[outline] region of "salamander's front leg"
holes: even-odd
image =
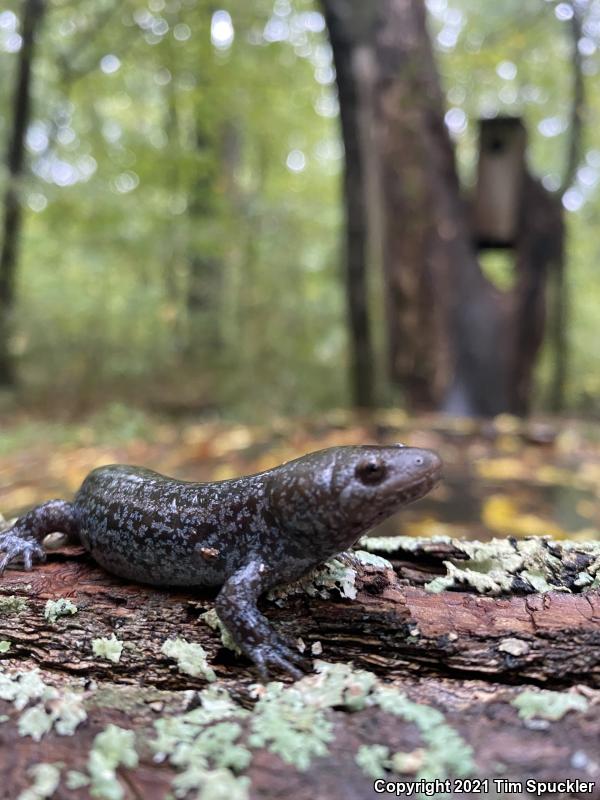
[[[62,532],[72,537],[77,537],[78,527],[74,506],[70,503],[60,500],[52,500],[31,510],[17,519],[13,526],[0,533],[0,576],[4,571],[8,564],[19,559],[23,561],[25,569],[31,570],[34,558],[44,561],[46,557],[42,544],[43,540],[49,533]]]
[[[273,579],[269,580],[268,572],[264,563],[260,561],[253,561],[246,565],[231,576],[224,584],[216,600],[216,612],[239,647],[256,665],[263,680],[268,680],[268,666],[274,666],[286,671],[296,679],[302,677],[302,671],[293,664],[306,665],[305,659],[289,645],[276,633],[267,620],[259,611],[256,604],[260,594],[273,585]]]

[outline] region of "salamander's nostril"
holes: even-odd
[[[424,460],[422,456],[418,456],[414,458],[414,463],[419,466],[423,464],[424,462]]]

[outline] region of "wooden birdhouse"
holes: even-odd
[[[520,117],[500,117],[479,120],[479,154],[476,185],[474,195],[473,218],[476,243],[479,249],[490,248],[511,248],[515,246],[526,168],[525,158],[526,140],[526,130]]]

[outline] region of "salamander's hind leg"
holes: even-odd
[[[0,576],[4,571],[10,562],[19,560],[23,562],[25,569],[31,570],[34,558],[44,562],[46,556],[42,544],[44,537],[53,532],[62,532],[73,538],[77,537],[78,527],[74,506],[70,503],[60,500],[53,500],[35,508],[18,518],[10,528],[0,533]]]
[[[270,584],[264,563],[258,561],[250,563],[232,575],[224,584],[216,600],[216,612],[239,647],[256,665],[262,678],[267,681],[269,667],[277,667],[287,672],[298,680],[304,674],[298,666],[307,666],[306,660],[275,632],[267,620],[259,611],[256,605],[258,597]]]

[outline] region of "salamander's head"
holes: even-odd
[[[439,482],[441,471],[441,459],[433,451],[396,445],[388,446],[348,446],[331,448],[306,455],[274,470],[269,491],[271,506],[280,524],[287,529],[308,536],[315,535],[315,546],[331,544],[320,540],[323,536],[331,538],[332,552],[337,552],[353,544],[358,537],[409,503],[422,497]]]

